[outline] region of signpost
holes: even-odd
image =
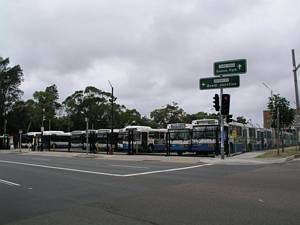
[[[225,77],[220,77],[216,78],[216,77],[205,78],[201,78],[200,81],[200,86],[199,86],[201,90],[212,89],[226,88],[230,88],[239,87],[240,85],[240,77],[238,76],[227,76]]]
[[[235,88],[240,86],[240,80],[239,75],[233,75],[236,74],[242,74],[247,72],[247,63],[246,59],[235,59],[237,60],[219,61],[214,63],[214,75],[219,77],[201,78],[199,84],[200,91],[201,90],[220,89],[220,99],[219,101],[221,104],[220,108],[222,109],[222,102],[223,88]],[[221,135],[220,133],[221,141],[221,158],[224,159],[224,119],[220,109],[219,115],[220,117],[220,129]]]
[[[214,65],[214,75],[224,75],[235,74],[239,74],[246,73],[247,71],[247,66],[246,59],[237,59],[239,60],[234,60],[215,62]]]

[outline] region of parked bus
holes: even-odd
[[[31,148],[35,149],[35,148],[38,144],[39,141],[40,143],[41,132],[27,132],[29,133],[22,134],[22,142],[21,146],[25,148]]]
[[[85,138],[85,133],[87,132],[80,130],[76,130],[71,132],[71,148],[77,148],[84,149],[84,145],[86,141]]]
[[[9,146],[10,139],[9,141],[9,136],[7,135],[1,135],[0,138],[0,149],[7,149],[11,148]]]
[[[166,150],[166,146],[167,134],[168,130],[166,129],[152,129],[149,131],[148,142],[148,151],[151,152],[161,152]]]
[[[75,130],[71,132],[71,148],[79,148],[83,150],[86,149],[86,131],[84,130]],[[90,146],[93,148],[95,144],[96,138],[96,130],[89,129],[88,132],[89,136],[88,137]]]
[[[172,124],[168,124],[167,127],[170,137],[169,143],[170,145],[170,152],[175,152],[180,155],[185,152],[191,152],[192,142],[192,124],[178,123],[174,123]]]
[[[120,132],[123,137],[123,149],[128,151],[130,148],[137,152],[139,151],[142,152],[146,152],[165,151],[166,147],[166,139],[167,129],[152,129],[151,127],[145,126],[127,126]]]
[[[193,120],[192,123],[192,141],[191,152],[195,152],[197,154],[209,154],[214,153],[212,154],[218,155],[220,152],[220,141],[219,128],[219,124],[218,120],[214,119],[203,119],[201,120]],[[224,127],[224,140],[226,143],[228,139],[227,136],[227,132],[228,130],[226,124]]]
[[[110,147],[111,143],[111,129],[98,129],[96,133],[96,138],[95,145],[98,151],[108,151]],[[114,150],[122,150],[123,148],[123,143],[122,132],[120,132],[120,129],[114,129],[113,132],[113,146]]]
[[[54,148],[69,148],[70,146],[70,141],[71,133],[66,133],[62,131],[45,131],[42,133],[43,137],[42,137],[44,145],[43,148],[47,149]]]

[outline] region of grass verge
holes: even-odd
[[[297,147],[288,147],[290,148],[285,148],[283,153],[281,147],[279,151],[279,156],[277,153],[277,149],[271,150],[268,151],[262,154],[257,156],[256,158],[283,158],[298,154],[300,154],[300,151],[295,148]]]

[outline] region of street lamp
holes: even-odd
[[[262,82],[263,85],[270,90],[271,96],[272,98],[273,96],[273,91],[266,83]]]
[[[295,52],[293,48],[292,51],[292,58],[293,66],[294,80],[295,90],[296,104],[297,112],[298,114],[299,106],[299,98],[298,89],[297,74],[297,70],[299,69],[300,65],[300,64],[296,65]]]
[[[295,89],[296,105],[296,113],[295,118],[296,116],[296,121],[295,125],[297,132],[297,136],[299,136],[299,101],[298,88],[297,75],[297,71],[300,67],[300,64],[296,65],[295,52],[293,48],[292,51],[292,60],[293,66],[294,82]],[[299,143],[299,140],[298,141]]]
[[[114,117],[113,118],[114,110],[114,89],[109,79],[108,81],[111,88],[111,136],[110,140],[111,144],[110,142],[111,146],[110,145],[111,149],[110,147],[111,151],[112,154],[113,152],[113,148],[114,138],[113,125],[114,125],[113,121]]]
[[[279,155],[279,109],[277,105],[277,111],[276,109],[277,113],[276,111],[277,115],[277,122],[276,120],[277,128],[277,155]],[[270,90],[271,94],[271,99],[273,96],[273,91],[268,85],[263,82],[262,83],[263,85]],[[272,99],[272,104],[274,109],[275,104],[274,106],[274,99]],[[271,111],[271,119],[273,118],[273,114]]]
[[[19,150],[21,153],[22,145],[22,132],[24,131],[20,130],[19,131]]]
[[[44,116],[45,112],[45,108],[43,108],[42,111],[43,112],[42,115],[42,119],[41,134],[41,146],[40,144],[41,148],[41,151],[43,151],[44,137],[43,136],[44,132],[43,134],[44,130],[44,127],[45,115]]]
[[[272,100],[273,95],[273,91],[266,83],[262,82],[262,83],[266,88],[270,90],[271,98]],[[271,119],[272,119],[272,113],[271,115]],[[271,125],[271,121],[270,122],[270,127]],[[273,99],[272,102],[273,104]]]
[[[89,121],[88,117],[85,117],[86,127],[86,154],[88,154],[89,150],[89,123],[88,125]]]

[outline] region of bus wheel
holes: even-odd
[[[184,152],[177,152],[177,154],[181,156],[183,153]]]
[[[152,153],[154,152],[154,146],[153,145],[149,145],[148,147],[148,151]]]

